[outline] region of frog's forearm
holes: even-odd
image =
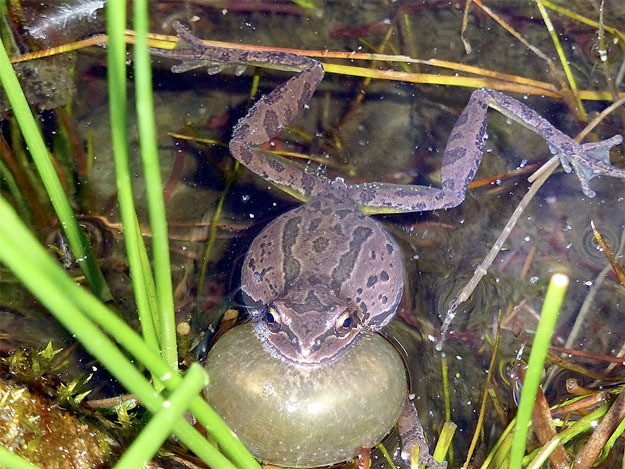
[[[307,199],[312,195],[320,193],[327,185],[325,181],[279,159],[268,158],[261,153],[254,151],[253,147],[267,142],[278,133],[280,129],[293,120],[310,100],[324,74],[321,64],[311,59],[309,67],[300,72],[288,81],[268,94],[261,97],[244,118],[235,127],[230,144],[230,150],[233,156],[249,169],[269,181],[280,186],[290,187]]]
[[[620,178],[625,178],[625,170],[614,167],[609,162],[609,151],[611,147],[622,142],[621,136],[617,135],[601,142],[595,142],[580,144],[556,128],[548,121],[531,108],[503,93],[487,89],[482,89],[473,93],[471,99],[494,109],[544,138],[553,154],[558,156],[566,172],[570,172],[572,165],[575,169],[576,174],[582,186],[583,191],[587,197],[594,197],[594,192],[588,187],[588,181],[597,175],[602,175]],[[476,106],[478,110],[484,106]]]
[[[167,51],[154,49],[155,54],[180,60],[181,64],[171,67],[174,72],[182,72],[199,67],[208,67],[218,71],[224,66],[263,65],[279,65],[280,68],[300,71],[285,83],[261,98],[239,122],[235,128],[229,146],[232,155],[249,169],[263,178],[283,188],[289,188],[288,192],[302,200],[307,200],[313,195],[321,193],[328,182],[304,172],[299,168],[279,158],[275,159],[268,158],[253,148],[267,142],[277,134],[279,130],[295,119],[311,98],[324,75],[323,66],[317,61],[300,55],[284,52],[242,50],[209,46],[205,44],[179,23],[175,21],[173,25],[179,36],[179,42],[175,49]]]

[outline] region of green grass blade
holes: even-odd
[[[26,460],[16,455],[6,448],[0,444],[0,466],[9,469],[37,469],[37,467]]]
[[[450,449],[457,426],[454,422],[448,421],[443,425],[440,435],[433,453],[433,458],[438,461],[445,461],[445,457]]]
[[[529,358],[518,410],[511,449],[509,469],[520,469],[525,452],[526,442],[532,415],[535,399],[542,374],[543,366],[551,340],[552,335],[568,284],[568,277],[562,274],[554,274],[551,279],[546,294],[541,313],[541,317],[536,331]]]
[[[97,296],[104,301],[109,301],[112,297],[109,289],[96,261],[90,246],[75,217],[68,199],[64,191],[40,132],[12,66],[3,43],[0,42],[0,81],[3,87],[30,153],[66,236],[72,252],[86,277],[87,281]]]
[[[565,430],[558,433],[555,437],[540,448],[532,458],[526,457],[524,461],[526,464],[526,469],[538,469],[542,468],[557,445],[562,444],[562,445],[583,434],[587,434],[596,428],[596,423],[602,419],[609,410],[609,406],[606,404],[581,418]]]
[[[608,439],[604,447],[604,451],[611,451],[614,446],[618,440],[622,437],[625,432],[625,420],[622,420],[617,427],[613,433]],[[624,459],[624,465],[625,463],[625,457]]]
[[[578,94],[579,89],[577,85],[575,75],[572,70],[569,59],[566,56],[558,35],[546,9],[541,0],[534,0],[553,43],[560,61],[560,63],[572,92],[572,96],[580,114],[584,121],[587,121],[587,116],[584,105]]]
[[[167,223],[157,146],[157,138],[153,105],[151,63],[147,44],[148,18],[146,0],[135,0],[133,4],[134,8],[134,24],[135,34],[134,57],[137,117],[140,136],[140,142],[146,187],[152,237],[152,250],[158,307],[159,325],[158,336],[163,357],[170,367],[177,370],[178,362],[173,299]]]
[[[200,365],[194,363],[187,371],[182,382],[165,402],[161,410],[157,412],[124,454],[115,467],[119,469],[132,469],[145,466],[153,457],[172,431],[181,415],[185,412],[191,399],[201,391],[208,383],[207,376]]]
[[[0,217],[4,222],[0,227],[0,261],[9,267],[20,280],[81,343],[97,359],[132,393],[154,414],[162,408],[163,400],[138,369],[117,347],[86,315],[96,318],[116,340],[134,356],[135,360],[144,366],[154,375],[160,376],[163,384],[174,392],[183,379],[165,364],[158,354],[150,349],[133,330],[86,290],[75,284],[38,243],[6,201],[0,197]],[[206,462],[215,467],[232,469],[232,464],[192,427],[183,419],[179,417],[174,431],[179,438],[200,457],[210,458]],[[189,406],[199,420],[210,429],[218,429],[213,434],[220,444],[235,450],[237,457],[246,460],[241,454],[248,454],[241,443],[232,435],[224,424],[200,397],[196,395]]]
[[[26,201],[17,184],[13,175],[4,162],[5,161],[0,160],[0,175],[4,181],[13,199],[16,208],[21,217],[28,225],[32,225],[31,212]]]
[[[145,247],[140,231],[133,199],[132,181],[128,153],[126,79],[126,48],[125,39],[126,17],[126,2],[122,0],[111,0],[106,4],[108,43],[108,77],[110,104],[111,131],[115,165],[116,181],[121,218],[124,229],[124,237],[137,308],[145,340],[153,350],[160,351],[156,333],[157,326],[152,321],[158,309],[151,270],[149,265]]]
[[[7,202],[0,198],[0,217],[4,222],[0,227],[0,258],[80,342],[114,374],[127,389],[138,396],[147,408],[153,412],[160,410],[163,401],[135,366],[91,320],[97,323],[132,355],[136,363],[143,365],[169,390],[174,391],[181,381],[181,377],[159,358],[156,337],[149,346],[113,312],[86,291],[74,283],[36,241]],[[109,52],[118,66],[112,65],[109,69],[110,77],[111,119],[113,123],[113,145],[116,151],[117,182],[126,241],[128,246],[132,277],[139,308],[149,313],[157,310],[155,289],[133,202],[131,182],[127,153],[125,79],[125,47],[123,36],[125,25],[125,7],[115,0],[110,0],[107,11],[112,31]],[[201,397],[197,396],[190,401],[189,408],[201,424],[205,426],[228,456],[241,468],[258,469],[259,465],[223,422]],[[232,464],[180,417],[176,423],[175,434],[201,458],[214,467],[232,468]]]

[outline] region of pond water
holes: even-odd
[[[470,192],[462,206],[443,211],[377,217],[399,242],[404,254],[407,286],[399,312],[388,333],[404,348],[416,403],[431,441],[445,420],[441,363],[445,356],[450,380],[450,415],[459,426],[454,442],[457,454],[463,455],[472,436],[496,330],[497,315],[501,311],[502,339],[499,361],[515,358],[526,342],[520,331],[534,332],[545,290],[552,273],[564,272],[572,279],[554,337],[555,345],[601,354],[616,354],[622,347],[623,288],[604,269],[608,263],[589,232],[592,220],[616,251],[623,242],[625,223],[625,181],[606,178],[591,181],[597,196],[590,200],[582,194],[577,177],[559,172],[551,177],[523,214],[499,255],[469,302],[461,306],[441,354],[433,348],[448,306],[484,257],[529,187],[526,177],[551,156],[546,144],[530,132],[491,110],[486,153],[476,179],[493,178]],[[170,227],[178,320],[191,323],[194,337],[218,321],[229,299],[236,297],[240,263],[251,240],[266,223],[298,203],[241,167],[237,169],[222,144],[228,141],[234,123],[247,111],[252,83],[252,69],[238,77],[229,71],[210,76],[200,69],[181,75],[168,71],[173,62],[155,57],[155,105]],[[465,35],[473,50],[467,55],[460,36],[463,11],[443,2],[408,3],[335,1],[308,12],[289,2],[231,2],[214,5],[197,2],[153,2],[152,31],[163,32],[161,26],[176,19],[189,23],[198,37],[237,43],[327,51],[351,51],[406,55],[424,60],[437,58],[559,85],[552,67],[474,7]],[[436,184],[442,151],[454,123],[473,90],[469,87],[413,84],[328,73],[305,112],[273,141],[275,148],[316,157],[304,164],[308,170],[354,182],[375,181],[398,183]],[[103,51],[94,49],[78,54],[74,111],[78,135],[91,141],[95,152],[88,186],[77,206],[114,234],[104,264],[115,290],[131,320],[133,305],[118,231],[110,226],[119,222],[110,145]],[[608,90],[616,78],[623,51],[611,50],[604,64],[594,55],[595,31],[558,16],[555,27],[566,35],[565,50],[581,90]],[[503,4],[499,12],[532,44],[555,59],[547,31],[531,5],[508,10]],[[537,111],[571,136],[584,127],[562,100],[509,92]],[[457,72],[420,64],[392,64],[381,61],[340,61],[349,65],[452,76]],[[622,116],[612,115],[596,129],[594,137],[604,139],[625,131]],[[259,93],[267,93],[289,77],[287,72],[259,71]],[[495,389],[504,406],[513,407],[513,389],[497,374]],[[544,392],[555,402],[563,398],[564,373],[558,373]],[[605,23],[623,25],[625,8],[614,1]],[[485,434],[500,435],[502,424],[490,409]],[[137,168],[136,188],[140,216],[147,221],[139,172]],[[214,140],[216,145],[174,138],[169,133]],[[214,219],[218,223],[216,240],[207,254],[206,247]],[[585,101],[588,113],[599,112],[607,103]],[[129,125],[132,148],[136,155],[136,122]],[[223,211],[215,217],[217,204],[223,199]],[[622,162],[622,146],[612,153]]]

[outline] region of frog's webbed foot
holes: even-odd
[[[448,462],[440,462],[435,460],[430,454],[428,446],[421,423],[420,423],[417,411],[410,397],[407,397],[397,424],[398,430],[401,438],[402,446],[401,456],[403,461],[410,464],[413,453],[417,450],[419,451],[418,462],[419,465],[424,465],[429,468],[440,469],[446,469]]]
[[[567,151],[553,149],[551,150],[559,156],[564,171],[569,173],[573,168],[577,176],[580,181],[583,191],[586,196],[591,198],[595,196],[595,192],[590,189],[589,182],[593,177],[602,175],[620,178],[625,178],[625,170],[611,166],[609,152],[612,147],[621,143],[623,139],[621,135],[616,135],[603,141],[580,144],[578,148]]]

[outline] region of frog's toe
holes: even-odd
[[[172,72],[177,73],[182,73],[199,68],[203,68],[206,67],[207,73],[211,75],[216,74],[223,70],[226,67],[222,64],[210,62],[202,59],[195,60],[189,59],[179,64],[173,65],[171,68]]]
[[[569,174],[572,170],[572,167],[570,161],[566,158],[560,157],[560,160],[561,166],[565,173]]]
[[[226,64],[214,63],[209,63],[211,64],[207,64],[206,69],[207,73],[210,75],[218,74],[226,68]]]
[[[588,181],[588,179],[582,178],[580,176],[581,187],[582,185],[582,191],[586,197],[591,198],[595,198],[596,194],[590,187]]]
[[[245,71],[247,67],[243,64],[240,64],[235,66],[234,72],[236,76],[241,76]]]

